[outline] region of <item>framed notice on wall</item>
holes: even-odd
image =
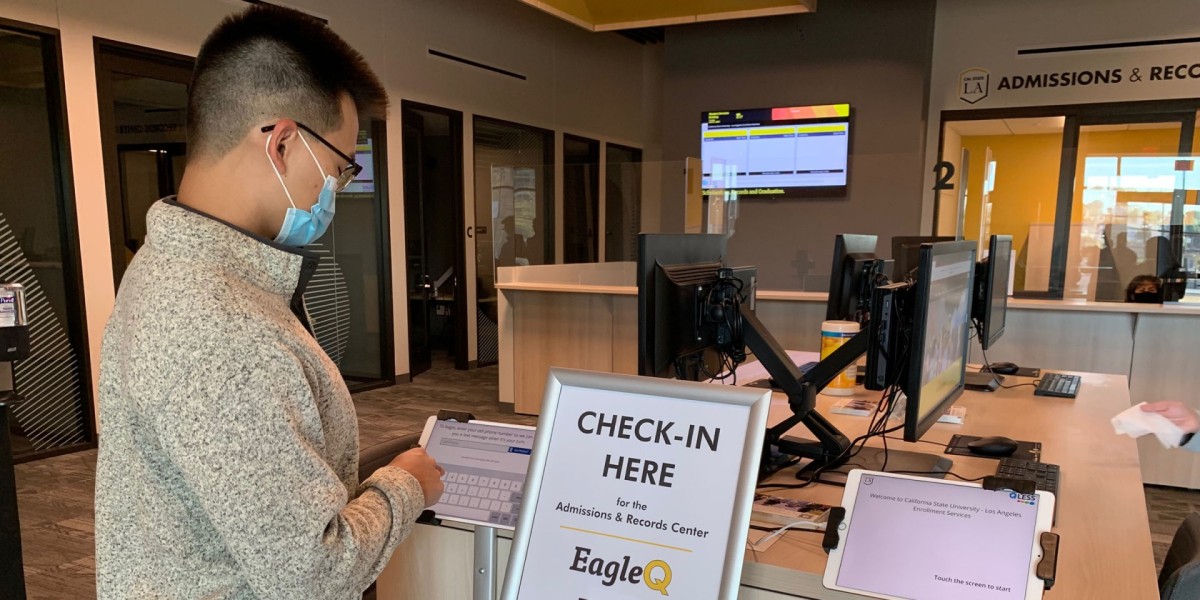
[[[552,368],[525,486],[525,496],[502,594],[504,600],[675,598],[736,598],[770,396],[767,390]]]

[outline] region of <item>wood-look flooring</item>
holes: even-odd
[[[93,500],[96,451],[90,450],[17,466],[16,472],[28,595],[31,600],[87,600],[95,597],[94,522]],[[493,367],[457,372],[446,362],[439,362],[434,369],[415,378],[412,383],[358,394],[354,396],[359,418],[362,447],[420,430],[427,417],[441,409],[471,411],[477,418],[535,425],[536,418],[512,414],[510,409],[498,402],[497,368]],[[1160,565],[1177,526],[1189,512],[1200,510],[1200,491],[1147,486],[1145,490],[1156,563]]]

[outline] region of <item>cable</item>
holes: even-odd
[[[777,528],[751,524],[747,527],[752,530],[768,532],[773,532],[777,531]],[[790,531],[808,532],[820,534],[824,534],[824,529],[791,529]]]
[[[1040,379],[1036,380],[1032,383],[1026,383],[1010,385],[1004,385],[1001,381],[998,376],[991,368],[991,363],[986,355],[986,351],[983,347],[984,334],[981,321],[974,321],[977,336],[980,342],[981,350],[981,354],[984,360],[985,365],[984,369],[986,369],[998,387],[1005,389],[1013,389],[1028,386],[1036,386],[1040,383]]]
[[[901,470],[899,471],[892,471],[888,473],[897,474],[930,475],[949,475],[967,482],[975,482],[982,481],[991,475],[974,478],[967,478],[950,471],[909,471]]]
[[[756,550],[760,546],[777,538],[783,535],[789,531],[812,531],[815,533],[825,534],[823,530],[800,529],[793,529],[802,525],[809,525],[810,521],[796,521],[773,531],[770,535],[765,536],[752,544],[752,548]]]
[[[866,468],[865,465],[850,462],[865,449],[870,438],[881,435],[884,439],[884,461],[883,466],[885,470],[888,454],[885,435],[903,429],[901,425],[888,429],[886,424],[895,410],[899,397],[902,392],[899,382],[903,375],[907,371],[911,348],[911,339],[904,339],[899,346],[904,350],[895,366],[892,379],[882,392],[866,434],[857,437],[836,457],[812,470],[802,484],[772,484],[759,486],[760,489],[800,489],[813,484],[825,472],[845,458],[847,462],[838,466]],[[897,304],[897,319],[904,319],[901,306]],[[845,487],[843,483],[827,481],[819,481],[826,484]]]
[[[921,440],[919,439],[915,441],[918,443],[924,443],[932,445],[938,446],[944,449],[949,447],[948,444],[926,440]],[[888,439],[891,439],[897,441],[905,441],[901,438],[897,438],[884,436]]]

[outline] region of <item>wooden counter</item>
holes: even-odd
[[[498,284],[500,311],[500,399],[522,414],[538,413],[549,367],[557,366],[633,374],[637,371],[637,324],[636,287],[621,284],[633,279],[632,263],[609,263],[601,269],[595,265],[558,265],[502,269]],[[1200,372],[1190,360],[1200,349],[1200,308],[1066,300],[1010,299],[1005,334],[987,354],[987,362],[1007,361],[1044,369],[1122,375],[1128,379],[1132,398],[1135,402],[1176,399],[1200,409]],[[785,348],[819,349],[819,325],[824,318],[826,297],[824,293],[758,290],[757,315]],[[1166,450],[1152,442],[1142,442],[1144,482],[1200,490],[1200,454]],[[972,342],[970,362],[985,363],[978,344]]]
[[[1075,400],[1038,397],[1027,387],[989,393],[967,392],[957,403],[969,409],[963,425],[936,424],[922,439],[944,444],[953,434],[998,435],[1042,443],[1044,460],[1062,466],[1056,530],[1062,537],[1057,583],[1046,598],[1148,600],[1159,598],[1140,470],[1137,444],[1131,438],[1114,435],[1108,419],[1130,405],[1128,386],[1123,376],[1081,373],[1084,382]],[[470,598],[472,539],[469,527],[449,526],[421,526],[400,548],[379,581],[379,599],[426,598],[457,600]],[[826,559],[817,534],[791,531],[765,552],[747,552],[740,598],[751,600],[792,598],[851,599],[859,596],[825,590],[820,582]],[[837,505],[841,503],[842,489],[824,484],[801,490],[771,492]],[[953,472],[971,478],[994,473],[996,462],[990,459],[954,456]],[[832,398],[819,396],[822,412],[850,438],[865,431],[867,418],[828,414]],[[888,440],[889,448],[939,454],[936,445]],[[777,422],[788,413],[783,397],[776,397],[772,405],[771,422]],[[771,481],[795,482],[793,469],[778,473]],[[507,557],[509,541],[501,540],[501,555]],[[807,432],[797,428],[793,433],[804,438]]]

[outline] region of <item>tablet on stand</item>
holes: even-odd
[[[883,599],[1038,600],[1053,582],[1057,551],[1057,535],[1050,532],[1056,498],[1046,491],[1027,493],[1006,489],[986,489],[978,484],[854,469],[849,475],[843,500],[844,513],[831,514],[825,546],[830,553],[823,581],[826,588]]]

